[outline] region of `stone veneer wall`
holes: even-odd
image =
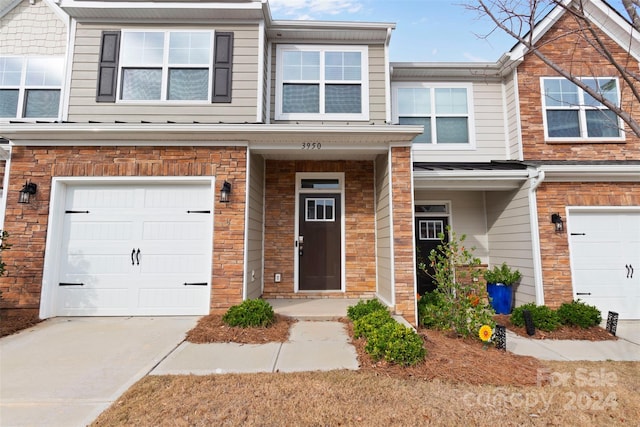
[[[265,207],[265,271],[264,298],[316,298],[323,297],[370,298],[375,295],[376,285],[374,183],[374,169],[372,161],[286,161],[266,160]],[[345,172],[345,231],[346,263],[345,267],[346,285],[346,292],[314,292],[294,293],[294,286],[295,195],[295,178],[297,172]],[[274,283],[274,273],[280,273],[282,278],[280,283]]]
[[[559,75],[534,55],[528,55],[518,69],[518,76],[524,160],[633,160],[640,160],[640,139],[627,132],[625,142],[590,143],[582,141],[570,143],[546,142],[543,121],[542,94],[540,77],[555,77]],[[598,76],[614,76],[618,74],[613,66],[604,58],[593,50],[586,41],[577,35],[578,24],[567,12],[539,42],[540,51],[560,65],[570,70],[573,75],[589,77]],[[616,59],[630,69],[638,70],[638,62],[631,57],[618,45],[612,41],[609,45]],[[628,87],[620,80],[623,107],[637,115],[637,103]]]
[[[413,191],[411,147],[393,147],[391,151],[392,201],[393,223],[393,249],[395,293],[395,311],[413,325],[417,325],[416,310],[415,259],[413,225],[413,201],[412,197]]]
[[[14,147],[5,223],[5,229],[10,235],[11,249],[3,252],[3,259],[7,266],[7,276],[0,278],[0,289],[2,293],[2,308],[39,308],[42,282],[45,244],[48,224],[49,205],[52,177],[96,177],[213,176],[232,182],[233,192],[230,204],[220,204],[215,198],[214,217],[213,268],[211,306],[212,312],[221,312],[242,301],[244,257],[244,235],[246,172],[246,149],[241,147],[76,147],[72,148],[52,147]],[[18,194],[26,179],[38,184],[38,191],[31,204],[23,205],[17,204]]]
[[[541,251],[545,305],[556,308],[565,302],[570,302],[573,297],[573,292],[568,241],[569,237],[566,232],[561,234],[556,233],[549,223],[550,216],[556,212],[565,212],[565,206],[640,206],[640,184],[636,183],[545,183],[541,184],[537,191],[538,215]]]

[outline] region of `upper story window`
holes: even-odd
[[[233,32],[193,31],[162,31],[108,30],[102,32],[97,80],[96,102],[161,102],[232,103]]]
[[[64,65],[63,58],[55,57],[13,57],[5,56],[0,58],[0,117],[5,118],[54,119],[59,117],[60,99]]]
[[[394,121],[402,125],[424,125],[424,133],[414,139],[414,144],[421,144],[421,147],[469,148],[474,142],[472,96],[472,84],[436,84],[396,83],[394,87]]]
[[[168,32],[146,31],[127,31],[122,33],[122,43],[120,51],[120,66],[121,70],[120,99],[127,101],[149,101],[153,100],[188,101],[208,101],[210,97],[210,88],[212,73],[212,32],[195,32],[173,31]]]
[[[306,120],[368,120],[368,48],[364,46],[303,46],[279,45],[277,52],[276,95],[276,119],[284,120],[295,119]]]
[[[544,118],[546,137],[551,140],[609,140],[622,138],[620,124],[618,116],[566,78],[542,78]],[[619,105],[619,92],[617,78],[581,78],[582,82],[595,89],[611,102]]]

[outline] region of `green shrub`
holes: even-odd
[[[442,297],[441,293],[435,291],[426,293],[420,297],[417,303],[419,324],[427,328],[438,329],[446,329],[449,325],[448,319],[449,311],[446,307],[445,301]]]
[[[489,269],[484,272],[484,277],[487,283],[501,283],[508,286],[513,284],[518,281],[521,277],[521,273],[517,270],[512,270],[505,262],[500,266],[494,266],[493,269]]]
[[[579,300],[578,300],[562,304],[557,311],[562,324],[578,326],[582,328],[588,328],[594,326],[599,325],[602,320],[601,313],[595,306],[591,306]]]
[[[395,321],[387,310],[377,310],[357,319],[353,322],[354,328],[354,337],[357,338],[363,337],[368,338],[373,331],[378,329],[388,322],[395,322]]]
[[[350,320],[354,321],[376,311],[387,311],[387,307],[378,300],[376,299],[373,299],[365,301],[361,300],[354,306],[349,306],[347,310],[347,315]]]
[[[526,310],[530,311],[533,320],[534,326],[538,329],[545,331],[554,331],[560,324],[560,318],[557,312],[544,305],[538,306],[534,303],[530,303],[515,308],[512,313],[510,318],[512,323],[517,326],[523,327],[525,324],[523,312]]]
[[[245,328],[250,327],[267,327],[274,323],[275,319],[275,314],[272,307],[267,301],[260,299],[246,300],[239,305],[233,306],[224,314],[222,319],[224,323],[230,326],[236,326]]]
[[[383,324],[380,328],[373,330],[367,340],[365,350],[376,360],[383,359],[390,363],[406,366],[414,365],[425,359],[426,351],[422,338],[412,329],[393,321]]]

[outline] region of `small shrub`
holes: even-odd
[[[357,338],[363,337],[368,338],[372,332],[378,329],[388,322],[395,322],[395,321],[387,310],[377,310],[357,319],[353,322],[354,328],[354,337]]]
[[[375,360],[383,359],[387,362],[405,366],[411,366],[423,360],[426,355],[426,351],[422,338],[412,329],[393,321],[384,324],[378,329],[373,330],[368,339],[365,349]]]
[[[239,305],[233,306],[224,314],[222,319],[224,323],[232,327],[236,326],[245,328],[250,327],[267,327],[274,323],[275,319],[275,314],[272,307],[267,301],[260,299],[246,300]]]
[[[418,300],[418,314],[419,324],[427,328],[438,329],[446,329],[449,325],[448,318],[449,312],[442,297],[441,293],[435,291],[426,293]]]
[[[594,326],[599,325],[602,320],[601,313],[595,306],[591,306],[579,300],[578,300],[562,304],[557,311],[559,317],[562,324],[578,326],[585,329]]]
[[[378,300],[376,299],[372,299],[367,301],[360,300],[357,304],[353,306],[349,306],[347,310],[347,315],[350,320],[354,321],[376,311],[387,311],[387,307]]]
[[[505,285],[509,286],[519,281],[521,277],[521,273],[517,270],[512,270],[505,262],[500,266],[494,266],[493,269],[486,270],[484,273],[484,277],[487,283],[501,283]]]
[[[561,322],[557,312],[544,305],[538,306],[534,303],[530,303],[515,308],[511,315],[511,321],[514,325],[522,327],[525,325],[523,312],[526,310],[530,311],[533,320],[534,326],[538,329],[545,331],[552,331],[558,328]]]

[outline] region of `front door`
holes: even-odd
[[[448,217],[415,217],[415,230],[417,254],[417,260],[418,264],[424,263],[426,267],[426,272],[416,267],[417,275],[418,293],[422,295],[427,292],[433,291],[436,287],[432,276],[435,270],[430,264],[429,255],[441,242],[439,237],[440,233],[444,233],[445,242],[449,240],[446,232],[446,228],[448,224]]]
[[[340,194],[318,193],[311,194],[300,194],[299,228],[298,245],[299,273],[298,288],[302,291],[314,291],[341,290],[341,217]]]

